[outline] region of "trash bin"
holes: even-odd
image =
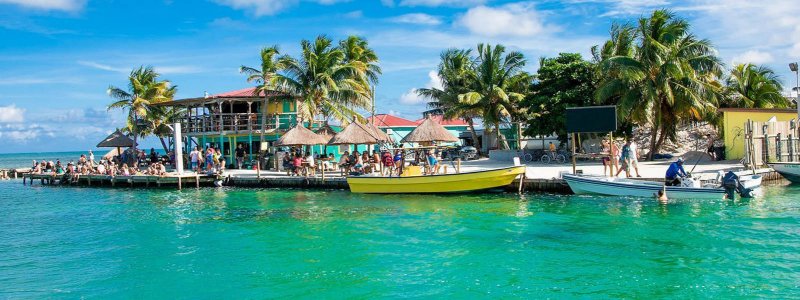
[[[713,148],[715,155],[715,156],[717,159],[717,161],[725,160],[725,146],[718,146]]]

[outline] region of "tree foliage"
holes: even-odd
[[[526,134],[530,136],[548,135],[556,133],[562,142],[567,140],[566,123],[566,108],[588,106],[594,104],[595,81],[594,64],[584,60],[580,54],[574,53],[561,53],[555,58],[542,58],[536,76],[536,80],[531,87],[531,91],[523,103],[532,117],[528,120]]]

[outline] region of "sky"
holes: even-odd
[[[416,120],[425,107],[425,100],[414,95],[414,88],[438,86],[435,70],[440,52],[449,48],[473,48],[479,43],[502,44],[527,56],[527,71],[536,72],[538,58],[554,56],[561,52],[576,52],[588,57],[590,48],[605,41],[612,22],[631,22],[655,9],[668,8],[689,21],[696,36],[710,40],[727,66],[746,62],[768,65],[779,74],[787,90],[795,84],[795,74],[788,69],[788,63],[800,60],[800,6],[793,0],[752,1],[748,0],[713,1],[709,0],[554,0],[532,1],[468,0],[179,0],[0,0],[0,153],[86,150],[124,123],[123,112],[105,109],[112,99],[105,93],[109,85],[125,87],[128,73],[137,66],[150,65],[178,87],[177,98],[199,97],[206,91],[212,94],[251,86],[238,71],[240,65],[257,66],[259,48],[277,44],[283,53],[297,55],[300,40],[326,35],[337,41],[354,34],[366,38],[379,56],[383,73],[376,88],[377,111]],[[151,139],[142,144],[147,147],[161,145]]]

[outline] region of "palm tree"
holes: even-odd
[[[477,48],[477,56],[474,60],[472,71],[467,73],[467,79],[469,83],[468,92],[459,95],[459,101],[479,111],[485,126],[493,125],[502,149],[510,149],[504,134],[500,130],[500,124],[509,121],[517,123],[523,121],[525,113],[518,103],[524,99],[524,94],[527,90],[533,77],[522,69],[526,62],[523,53],[513,51],[506,54],[504,46],[500,45],[495,46],[479,44]]]
[[[790,106],[790,101],[785,98],[782,94],[783,87],[778,76],[769,68],[765,66],[758,66],[751,64],[737,64],[730,72],[725,84],[726,96],[726,101],[725,106],[732,107],[759,108],[785,108]]]
[[[123,109],[128,111],[127,124],[124,130],[134,136],[134,142],[136,143],[139,137],[144,137],[152,133],[153,126],[147,126],[161,121],[155,119],[160,115],[152,113],[152,104],[158,103],[171,100],[176,90],[176,87],[170,87],[170,82],[167,80],[158,81],[159,74],[150,66],[144,67],[143,66],[131,71],[128,80],[129,81],[127,91],[110,85],[107,92],[112,98],[118,99],[116,101],[108,105],[107,109]],[[133,148],[136,149],[135,143]]]
[[[351,35],[346,39],[339,42],[339,47],[343,52],[345,56],[344,61],[345,64],[352,64],[355,68],[355,73],[351,75],[354,78],[359,78],[364,86],[370,90],[370,94],[372,114],[374,116],[375,107],[374,90],[373,86],[379,82],[379,75],[383,72],[378,64],[379,60],[374,50],[369,47],[368,42],[364,39],[355,35]]]
[[[351,63],[356,67],[357,71],[354,77],[358,77],[363,76],[363,79],[371,84],[377,84],[382,71],[378,64],[379,60],[376,53],[369,46],[366,40],[358,36],[350,35],[347,39],[340,41],[339,48],[345,54],[344,63]]]
[[[473,61],[471,57],[471,50],[449,49],[441,53],[440,57],[440,61],[437,72],[442,84],[442,90],[434,87],[416,89],[416,93],[421,96],[431,100],[427,105],[430,110],[425,113],[430,114],[440,114],[446,119],[460,118],[467,122],[476,148],[481,150],[481,145],[474,127],[475,118],[480,118],[480,110],[473,106],[460,101],[459,95],[469,92],[469,79],[468,75],[473,69]]]
[[[279,57],[279,67],[281,71],[270,79],[270,85],[277,90],[301,99],[297,112],[299,119],[313,121],[314,116],[323,115],[327,120],[333,118],[347,124],[353,117],[362,118],[355,109],[368,109],[370,105],[370,90],[362,78],[353,75],[363,73],[356,63],[346,61],[346,56],[343,50],[333,46],[332,41],[324,35],[316,38],[313,42],[306,40],[301,41],[301,53],[299,60],[287,55]]]
[[[626,118],[634,121],[640,125],[650,124],[652,131],[649,157],[656,153],[666,139],[676,141],[676,125],[681,121],[689,119],[698,119],[708,111],[714,109],[719,101],[720,89],[718,78],[721,73],[722,65],[718,58],[714,56],[714,50],[709,41],[697,38],[689,32],[689,24],[684,20],[677,18],[668,10],[657,10],[649,17],[640,19],[637,27],[619,27],[612,35],[612,40],[604,46],[600,56],[602,60],[599,65],[602,78],[595,95],[598,102],[616,102]],[[618,45],[619,42],[633,45]]]
[[[275,75],[279,69],[278,56],[280,53],[278,45],[274,45],[260,50],[260,64],[259,68],[255,68],[244,66],[245,65],[240,66],[240,72],[247,75],[247,82],[255,82],[257,85],[253,92],[255,97],[261,93],[265,94],[263,102],[260,106],[262,128],[264,128],[266,123],[269,91],[271,89],[270,85],[270,81]],[[264,141],[264,134],[263,130],[260,130],[260,141]]]

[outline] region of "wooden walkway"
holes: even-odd
[[[184,186],[188,187],[213,186],[218,177],[204,174],[190,174],[178,175],[172,174],[164,176],[144,175],[122,176],[94,175],[79,175],[73,179],[63,175],[45,174],[34,174],[28,173],[22,175],[23,183],[32,185],[37,182],[42,185],[71,185],[94,186],[129,187],[176,187],[181,190]]]
[[[193,174],[160,176],[138,175],[130,176],[82,175],[75,180],[69,180],[61,176],[55,176],[51,174],[38,174],[22,173],[23,184],[60,185],[70,185],[108,187],[165,187],[178,188],[189,187],[214,186],[214,181],[220,180],[225,186],[252,188],[290,188],[344,190],[350,189],[345,177],[337,176],[326,177],[316,176],[307,177],[299,176],[290,176],[273,174],[256,176],[236,174],[229,174],[223,177]],[[525,178],[523,189],[529,192],[540,192],[566,194],[570,195],[571,191],[565,180],[558,178]],[[757,172],[764,176],[763,181],[767,182],[784,180],[779,174],[769,169],[761,169]],[[520,180],[518,179],[505,188],[508,192],[518,191]],[[635,178],[641,180],[664,181],[660,178]]]

